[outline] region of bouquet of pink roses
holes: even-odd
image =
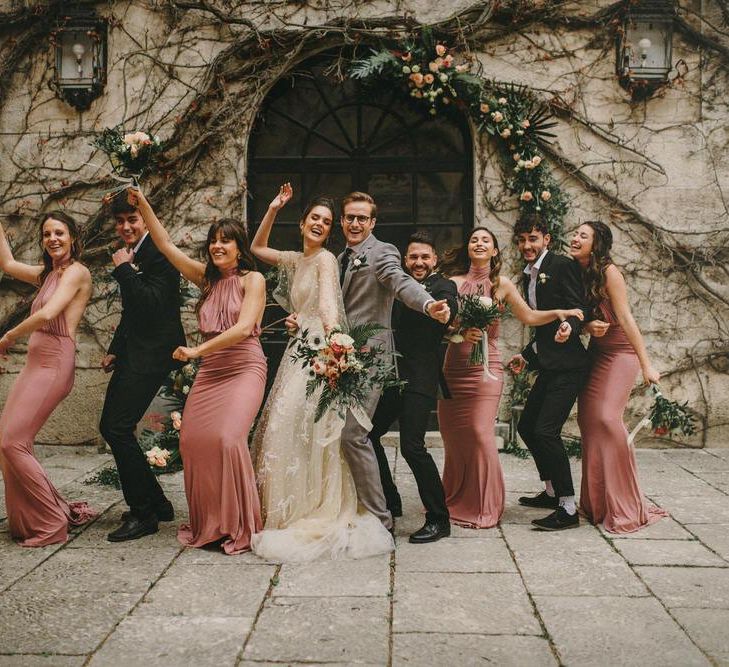
[[[469,365],[483,365],[487,368],[488,352],[488,340],[486,334],[487,328],[501,317],[505,311],[504,303],[494,302],[490,297],[483,295],[460,295],[458,299],[459,308],[458,313],[458,331],[450,336],[450,341],[456,343],[464,342],[463,332],[468,329],[473,328],[481,329],[484,333],[481,344],[474,344],[469,359]]]
[[[307,330],[303,330],[292,354],[293,358],[302,361],[304,367],[308,367],[310,378],[306,385],[307,398],[321,387],[321,393],[316,407],[315,421],[319,421],[331,406],[343,418],[349,409],[362,417],[364,403],[374,387],[385,387],[397,384],[393,364],[387,362],[379,350],[367,346],[367,341],[376,333],[384,329],[380,324],[369,323],[353,326],[346,332],[336,327],[323,337],[315,335],[310,336]]]

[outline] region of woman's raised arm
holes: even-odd
[[[128,188],[128,202],[137,208],[142,217],[156,247],[186,279],[201,287],[204,281],[205,264],[189,257],[173,243],[169,234],[157,217],[147,199],[141,191],[135,188]]]
[[[279,251],[268,246],[268,242],[271,230],[277,214],[293,196],[293,191],[290,183],[285,183],[281,187],[277,195],[270,204],[267,211],[262,220],[251,243],[251,250],[254,255],[263,262],[272,266],[278,265],[280,253]]]
[[[16,260],[13,256],[11,248],[2,225],[0,225],[0,270],[19,280],[38,286],[38,281],[43,269],[43,265],[30,265]]]

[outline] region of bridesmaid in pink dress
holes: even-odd
[[[443,481],[451,521],[468,528],[490,528],[497,525],[504,509],[505,497],[504,479],[495,439],[495,423],[503,386],[503,369],[498,346],[500,321],[488,327],[488,370],[493,377],[486,377],[483,366],[469,366],[468,361],[473,345],[482,343],[483,331],[469,328],[464,334],[465,342],[448,344],[444,366],[445,379],[451,398],[438,400],[438,419],[445,450]],[[525,324],[535,326],[572,316],[582,317],[580,310],[535,311],[530,309],[510,279],[500,276],[501,260],[497,239],[486,227],[477,227],[472,232],[466,245],[446,252],[440,271],[456,283],[460,295],[482,295],[509,306],[516,317]]]
[[[31,306],[31,315],[0,338],[0,355],[5,359],[9,349],[17,339],[30,334],[26,364],[10,390],[0,420],[0,460],[5,488],[5,497],[10,533],[22,546],[33,547],[67,542],[68,525],[82,525],[97,515],[83,502],[68,503],[60,495],[33,454],[33,446],[35,437],[55,408],[70,392],[74,384],[75,361],[75,333],[91,293],[91,275],[87,268],[77,261],[81,253],[79,234],[74,220],[60,211],[44,214],[40,227],[40,238],[43,251],[43,265],[28,265],[15,260],[4,232],[0,226],[0,269],[15,278],[41,287]]]
[[[197,310],[199,326],[205,342],[195,347],[178,347],[172,355],[176,360],[187,361],[202,357],[202,363],[185,406],[180,436],[180,452],[183,460],[185,488],[190,514],[190,524],[179,527],[178,538],[183,545],[198,547],[216,543],[228,554],[238,554],[250,549],[251,536],[262,529],[259,498],[248,447],[249,432],[263,399],[266,377],[266,360],[259,340],[260,324],[265,306],[265,280],[261,274],[253,270],[255,266],[244,227],[238,221],[223,219],[211,225],[206,242],[208,264],[191,259],[175,246],[142,193],[137,190],[129,190],[130,203],[138,208],[156,246],[186,278],[200,287],[202,294]]]
[[[580,509],[593,524],[603,523],[606,530],[615,533],[633,532],[664,517],[667,513],[646,500],[639,486],[635,457],[623,419],[623,414],[640,369],[646,384],[659,382],[660,375],[651,365],[642,336],[630,310],[624,277],[611,260],[612,233],[605,223],[590,220],[577,229],[571,242],[570,253],[581,265],[587,297],[594,319],[584,327],[590,335],[591,368],[589,378],[578,398],[578,419],[582,440],[582,473]]]

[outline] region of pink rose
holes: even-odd
[[[522,121],[521,126],[522,128],[526,129],[530,127],[530,122],[528,119],[524,119],[526,120]]]
[[[510,137],[511,135],[511,130],[507,128],[505,128],[500,134],[500,136],[504,139],[506,139]]]
[[[443,62],[444,66],[448,68],[452,67],[453,61],[453,57],[449,54],[444,57]]]
[[[538,156],[534,156],[531,161],[535,167],[539,165],[541,163],[542,159],[541,157],[537,155]]]
[[[435,61],[431,61],[428,65],[428,69],[433,73],[438,73],[439,69],[439,64]]]
[[[533,200],[533,194],[529,191],[525,191],[520,195],[520,200],[523,201],[528,202]]]
[[[433,74],[428,73],[423,77],[425,84],[431,84],[434,82],[434,78]]]
[[[550,200],[552,196],[550,191],[546,190],[542,191],[541,196],[542,201],[546,202]]]
[[[490,114],[492,119],[495,123],[499,123],[503,121],[504,117],[502,113],[497,111]]]

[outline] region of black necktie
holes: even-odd
[[[352,248],[347,247],[343,256],[340,271],[340,286],[343,286],[344,281],[346,272],[350,261],[350,257],[353,252]]]

